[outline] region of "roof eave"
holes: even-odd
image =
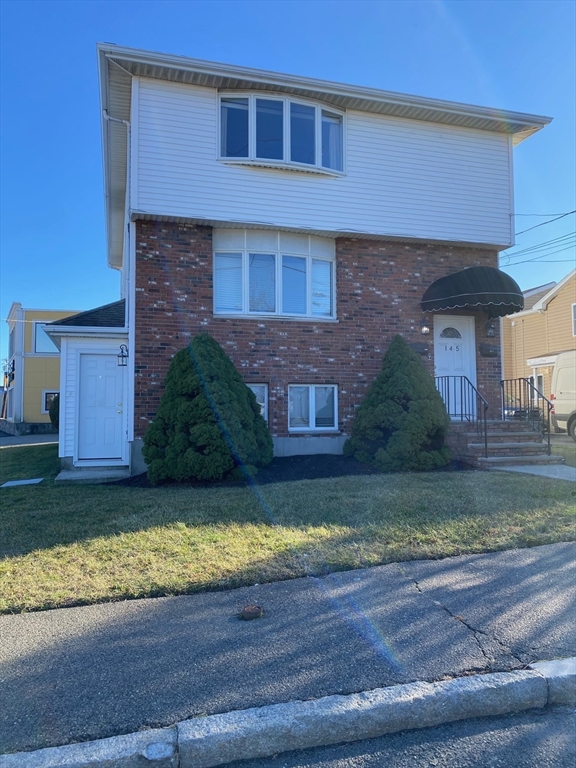
[[[542,311],[546,309],[549,302],[576,274],[576,268],[572,270],[561,280],[546,294],[537,302],[534,305],[532,309],[535,311]]]

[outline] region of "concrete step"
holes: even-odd
[[[484,469],[499,468],[503,466],[526,465],[552,465],[565,464],[562,457],[553,455],[549,456],[545,454],[544,455],[526,456],[508,456],[480,457],[475,457],[476,464]]]
[[[130,472],[127,467],[91,468],[88,467],[84,468],[78,468],[62,470],[54,481],[55,483],[66,482],[71,482],[81,484],[98,484],[116,481],[130,477]]]

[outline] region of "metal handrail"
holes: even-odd
[[[484,443],[484,455],[488,458],[487,417],[488,403],[469,379],[465,376],[440,376],[435,378],[435,384],[443,399],[450,418],[468,422],[474,426],[475,430]]]
[[[534,378],[524,378],[501,380],[502,398],[502,420],[521,420],[530,424],[534,430],[547,440],[547,454],[551,455],[551,444],[550,439],[552,402],[541,393],[534,384]]]

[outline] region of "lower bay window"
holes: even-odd
[[[269,315],[331,319],[335,318],[334,285],[334,241],[326,238],[282,232],[253,230],[214,230],[214,314]]]
[[[288,390],[288,423],[290,432],[309,431],[335,431],[338,426],[338,420],[337,385],[289,385]]]

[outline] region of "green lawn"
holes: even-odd
[[[551,451],[552,454],[560,456],[564,458],[564,461],[567,466],[576,467],[576,442],[571,445],[557,444],[552,444]]]
[[[575,489],[572,483],[509,473],[458,472],[353,476],[248,487],[197,488],[172,486],[145,488],[114,486],[54,486],[51,480],[58,470],[55,446],[0,448],[0,478],[47,477],[40,485],[0,489],[0,612],[16,612],[131,598],[214,590],[409,559],[432,558],[565,541],[575,539]]]

